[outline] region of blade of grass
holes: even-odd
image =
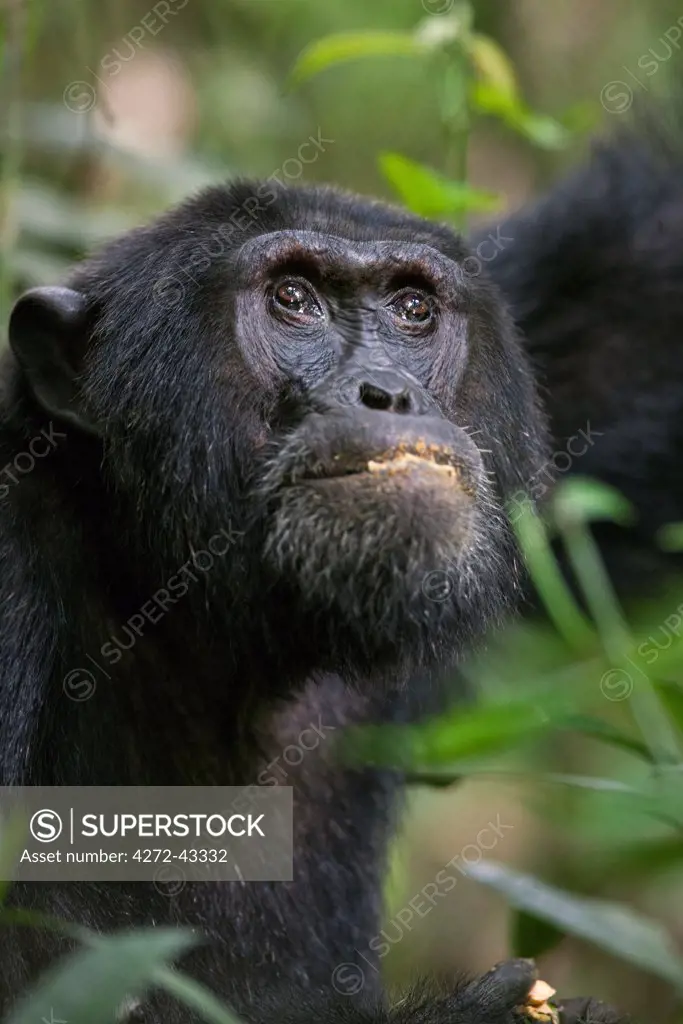
[[[555,627],[571,648],[582,653],[588,648],[595,646],[596,636],[590,624],[577,605],[565,581],[550,547],[546,530],[542,522],[532,509],[528,506],[513,524],[523,549],[529,571],[535,586]]]

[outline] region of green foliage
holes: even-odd
[[[164,991],[198,1014],[209,1024],[239,1024],[238,1018],[209,991],[168,964],[199,942],[196,933],[176,928],[137,929],[103,937],[79,927],[37,914],[14,909],[0,912],[0,926],[28,927],[56,932],[83,946],[46,972],[32,992],[22,998],[6,1020],[6,1024],[31,1024],[38,1020],[60,1018],[71,1024],[111,1024],[124,1002],[143,995],[153,987]],[[6,833],[0,843],[0,865],[9,854],[5,848]]]
[[[582,898],[547,885],[532,877],[515,872],[501,864],[486,860],[468,868],[474,878],[504,894],[511,905],[552,925],[561,927],[563,932],[586,939],[609,952],[674,985],[679,991],[683,991],[683,962],[676,952],[673,941],[663,928],[639,914],[620,905],[601,900]]]
[[[542,116],[530,110],[519,96],[505,92],[490,82],[482,81],[474,84],[471,96],[473,107],[480,113],[500,119],[507,127],[523,136],[536,146],[547,149],[555,149],[565,147],[571,138],[567,128],[551,118]]]
[[[458,0],[450,14],[439,18],[427,18],[417,26],[413,33],[372,31],[334,34],[313,42],[302,51],[295,63],[289,79],[291,86],[299,86],[329,68],[363,58],[393,56],[426,58],[435,62],[441,76],[439,107],[444,136],[448,141],[448,160],[460,173],[453,181],[396,153],[385,153],[379,159],[385,177],[408,208],[425,217],[456,217],[462,226],[467,212],[496,210],[499,204],[496,196],[473,188],[466,183],[467,151],[473,116],[480,114],[493,116],[537,146],[550,149],[564,147],[571,137],[567,128],[550,118],[533,112],[523,101],[512,64],[496,40],[472,30],[473,8],[467,0]]]
[[[447,218],[469,211],[491,212],[500,209],[501,201],[499,195],[474,188],[465,183],[452,182],[436,172],[396,153],[382,153],[379,158],[380,166],[383,174],[405,206],[425,218]]]
[[[341,33],[318,40],[309,45],[299,56],[290,74],[289,83],[291,87],[296,87],[323,71],[333,66],[368,57],[389,56],[412,56],[424,54],[428,49],[413,34],[396,32],[359,32],[355,33]]]
[[[180,930],[153,929],[139,929],[133,932],[98,939],[91,947],[73,954],[66,962],[50,970],[42,982],[29,996],[21,1000],[8,1019],[7,1024],[34,1024],[44,1018],[51,1021],[53,1012],[71,1024],[110,1024],[124,999],[142,994],[156,979],[160,966],[187,950],[196,940],[191,934]],[[214,1019],[217,1024],[235,1024],[228,1014]]]
[[[626,872],[683,868],[683,758],[683,650],[677,633],[651,666],[647,664],[618,605],[590,532],[590,521],[597,520],[632,523],[633,511],[616,491],[587,481],[573,480],[558,489],[552,507],[550,529],[527,508],[516,525],[535,582],[558,631],[527,622],[508,631],[493,652],[469,666],[468,673],[482,694],[478,706],[405,729],[379,730],[370,744],[379,762],[401,765],[415,782],[440,785],[478,776],[520,777],[509,756],[535,746],[540,753],[561,735],[587,737],[640,766],[623,771],[634,783],[613,777],[591,777],[557,773],[529,776],[536,786],[570,787],[581,802],[599,802],[604,818],[602,875]],[[683,989],[683,963],[667,930],[628,907],[554,888],[535,878],[519,874],[487,858],[467,867],[470,875],[503,894],[515,911],[512,920],[513,949],[520,955],[539,955],[571,933]],[[560,573],[549,543],[551,530],[562,543],[579,588],[585,612]],[[616,709],[630,711],[630,723],[614,722]],[[650,618],[637,626],[641,635],[655,628]],[[683,624],[678,613],[670,621],[672,629]],[[599,856],[593,867],[601,875]],[[617,822],[620,832],[610,835]]]
[[[557,946],[565,937],[564,931],[555,924],[539,918],[523,910],[519,910],[512,916],[511,937],[510,935],[511,947],[517,955],[528,958],[535,959]]]

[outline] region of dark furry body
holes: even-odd
[[[224,312],[215,296],[200,310],[190,282],[182,308],[145,301],[161,276],[180,279],[198,244],[186,220],[172,213],[158,226],[115,244],[74,276],[74,285],[88,293],[97,339],[117,335],[115,388],[105,356],[92,364],[86,384],[92,409],[110,424],[107,447],[72,430],[9,494],[0,511],[2,572],[0,576],[0,778],[3,784],[246,784],[254,781],[278,752],[312,721],[337,728],[352,721],[404,720],[436,706],[423,678],[460,653],[440,648],[417,682],[413,653],[399,650],[393,663],[383,651],[373,680],[319,650],[323,628],[292,635],[288,616],[253,617],[262,593],[272,596],[272,608],[288,607],[292,594],[256,567],[238,540],[231,555],[230,581],[216,610],[216,579],[202,579],[119,663],[120,686],[99,685],[93,699],[79,704],[66,699],[61,680],[103,645],[226,516],[223,493],[212,484],[237,467],[245,487],[232,494],[229,517],[236,530],[249,532],[247,435],[259,432],[258,371],[234,364],[235,389],[247,396],[221,438],[213,411],[224,399],[215,375],[201,394],[188,395],[187,382],[203,377],[207,351],[214,360]],[[678,229],[683,209],[678,160],[662,146],[628,140],[598,153],[593,162],[534,210],[512,219],[504,231],[515,241],[490,264],[537,367],[552,422],[555,448],[587,423],[604,435],[571,470],[596,474],[624,489],[644,514],[636,534],[606,533],[603,539],[614,570],[626,579],[642,564],[659,568],[651,533],[658,524],[683,517],[683,486],[676,473],[683,432],[683,355],[677,333],[683,306],[683,252]],[[172,900],[148,887],[38,887],[17,891],[16,900],[104,930],[137,923],[190,922],[207,931],[214,941],[188,959],[188,968],[253,1021],[384,1021],[378,976],[364,965],[367,984],[354,999],[336,995],[330,981],[338,963],[357,963],[380,926],[380,882],[400,781],[389,774],[340,768],[325,741],[282,781],[296,787],[296,881],[280,885],[191,886]],[[392,1019],[508,1024],[510,1009],[462,987],[442,1000],[430,996],[407,1002]],[[4,465],[47,425],[9,359],[5,374],[0,453]],[[0,1005],[8,1005],[55,951],[53,939],[6,933],[2,936]],[[269,205],[269,228],[291,222],[349,234],[358,200],[322,193],[312,208],[296,195]],[[361,208],[359,234],[413,242],[421,233],[453,250],[453,236],[378,205]],[[502,491],[510,496],[543,466],[545,455],[537,445],[523,458],[494,467]],[[209,238],[251,191],[215,191],[204,209],[202,225]],[[178,1024],[190,1019],[180,1008],[158,1004],[143,1019]],[[484,612],[494,621],[519,597],[517,584],[509,595]],[[157,396],[154,387],[160,359],[167,361],[167,390]],[[211,259],[198,274],[213,283],[226,266]],[[127,375],[138,382],[138,394],[120,385]],[[139,390],[143,389],[145,422],[140,431]]]
[[[59,443],[7,495],[1,510],[5,599],[0,615],[4,715],[0,717],[0,776],[4,784],[252,784],[301,730],[319,721],[325,730],[360,721],[405,720],[436,704],[424,675],[458,653],[442,608],[424,617],[411,596],[371,609],[373,632],[357,636],[365,601],[341,615],[336,629],[301,606],[297,591],[259,559],[266,533],[254,511],[253,467],[284,381],[259,358],[239,353],[228,327],[236,315],[219,282],[233,274],[232,247],[197,270],[197,223],[207,241],[255,193],[252,185],[216,190],[115,244],[75,273],[71,285],[89,298],[86,314],[90,351],[81,386],[92,421],[105,424],[105,440],[58,421]],[[345,769],[334,762],[332,741],[325,741],[279,782],[295,785],[295,881],[289,885],[190,885],[172,899],[147,886],[15,887],[15,902],[102,929],[163,922],[197,925],[212,941],[187,958],[185,966],[250,1020],[279,1020],[305,997],[321,1005],[380,1006],[379,972],[371,972],[356,999],[337,996],[331,982],[336,964],[359,961],[380,921],[383,861],[394,818],[398,780],[389,773]],[[422,236],[461,257],[466,251],[450,233],[386,208],[328,192],[277,194],[239,238],[303,223],[353,238],[394,237],[398,246]],[[73,669],[98,659],[124,623],[226,525],[234,533],[229,555],[212,573],[199,576],[163,619],[126,650],[86,702],[68,700],[63,681]],[[516,369],[510,324],[482,281],[477,283],[491,327],[489,341],[507,330],[511,352],[510,388],[495,428],[519,435],[519,443],[500,447],[495,469],[506,491],[521,485],[541,457],[531,379],[522,360]],[[7,353],[0,451],[8,462],[51,422]],[[4,932],[0,1005],[8,1005],[56,952],[54,937]],[[472,601],[460,617],[460,642],[475,632],[475,622],[500,617],[519,587],[519,561],[500,513],[505,580],[483,589],[474,578]],[[148,299],[158,281],[190,264],[194,270],[181,306]],[[152,1002],[145,1008],[145,1021],[173,1024],[190,1019],[181,1007]],[[521,403],[530,418],[525,434],[513,415]],[[377,520],[378,548],[396,541]]]
[[[670,571],[680,571],[681,559],[663,554],[653,537],[660,526],[680,520],[683,513],[683,478],[678,464],[683,447],[683,346],[679,337],[683,305],[683,252],[678,241],[683,218],[681,127],[673,109],[660,118],[644,117],[636,129],[628,129],[596,145],[589,160],[538,203],[507,220],[502,232],[514,240],[487,267],[503,292],[534,363],[544,403],[550,415],[554,452],[566,452],[567,440],[589,424],[597,439],[567,472],[596,477],[618,488],[635,506],[639,519],[632,529],[602,526],[597,529],[603,552],[615,580],[625,594],[656,588]],[[566,469],[566,459],[557,464],[562,474]]]

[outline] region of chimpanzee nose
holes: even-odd
[[[359,388],[359,403],[370,409],[400,413],[407,413],[411,411],[413,403],[409,389],[405,386],[399,390],[369,382],[362,382]]]
[[[406,415],[421,415],[434,411],[434,404],[421,386],[414,379],[403,373],[390,370],[372,371],[368,373],[359,373],[356,404],[373,410]]]
[[[365,408],[370,410],[402,415],[433,415],[437,410],[436,404],[418,382],[407,373],[390,369],[362,368],[354,369],[347,367],[342,373],[329,378],[313,392],[316,404],[323,407],[338,406]]]

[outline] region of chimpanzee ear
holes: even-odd
[[[27,379],[34,396],[47,412],[90,433],[99,433],[94,423],[84,413],[77,386],[77,379],[87,338],[86,299],[80,292],[64,287],[39,287],[29,291],[18,300],[12,311],[9,324],[9,338],[11,347]]]

